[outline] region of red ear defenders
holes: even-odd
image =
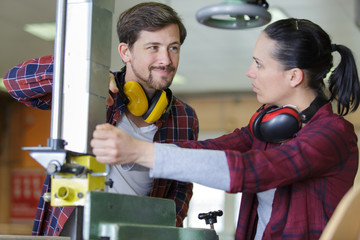
[[[250,129],[253,135],[260,140],[263,141],[275,143],[280,143],[293,137],[301,128],[303,123],[307,123],[322,106],[329,102],[324,93],[319,93],[317,97],[313,101],[308,108],[299,113],[297,110],[289,106],[285,106],[281,107],[265,105],[261,106],[252,117],[250,120]]]
[[[279,143],[289,139],[293,137],[295,133],[301,129],[302,123],[298,111],[291,107],[287,106],[279,107],[275,106],[263,105],[255,113],[250,120],[250,129],[253,135],[260,140],[263,141],[275,143]]]

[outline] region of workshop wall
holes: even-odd
[[[23,234],[27,235],[31,234],[32,225],[35,212],[41,192],[42,186],[45,176],[45,171],[35,160],[31,158],[28,151],[24,151],[20,148],[27,146],[34,147],[40,144],[46,145],[46,140],[50,135],[51,112],[27,107],[10,98],[0,98],[0,192],[5,193],[0,195],[0,234]]]

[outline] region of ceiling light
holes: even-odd
[[[40,23],[38,24],[26,24],[24,27],[24,31],[25,31],[41,39],[48,41],[52,41],[55,39],[56,31],[56,23]]]
[[[270,22],[271,18],[271,14],[267,11],[268,5],[265,0],[260,1],[254,0],[249,0],[245,1],[239,0],[228,0],[224,2],[217,5],[212,5],[201,9],[196,13],[196,17],[199,22],[204,25],[216,28],[229,29],[245,29],[257,27],[262,26]]]

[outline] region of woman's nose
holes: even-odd
[[[246,72],[246,76],[253,79],[255,78],[255,74],[253,70],[253,63],[248,69]]]

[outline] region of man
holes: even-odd
[[[186,37],[186,30],[179,17],[173,9],[166,5],[154,2],[145,2],[132,7],[121,14],[118,21],[117,28],[120,43],[117,49],[125,65],[121,71],[110,75],[110,88],[112,98],[108,98],[107,122],[127,131],[132,137],[151,142],[179,142],[189,140],[196,140],[198,136],[198,121],[195,111],[189,106],[174,96],[168,88],[171,84],[178,66],[180,48]],[[173,199],[176,204],[176,226],[182,226],[182,221],[186,217],[189,203],[192,193],[192,184],[188,183],[163,179],[153,179],[149,177],[148,169],[136,165],[130,166],[113,165],[109,176],[114,182],[114,186],[106,191],[113,192]],[[49,109],[51,105],[51,94],[53,71],[53,56],[47,56],[27,61],[11,69],[4,77],[4,83],[11,95],[16,99],[24,104],[42,109]],[[73,235],[73,228],[72,217],[73,207],[58,207],[54,208],[41,197],[35,219],[33,230],[33,235]],[[124,84],[138,82],[149,100],[160,93],[165,95],[168,103],[164,114],[160,115],[160,119],[150,121],[142,116],[138,116],[127,103],[128,99]],[[109,138],[107,151],[116,151],[113,139]],[[50,192],[50,179],[48,176],[44,184],[43,192]]]

